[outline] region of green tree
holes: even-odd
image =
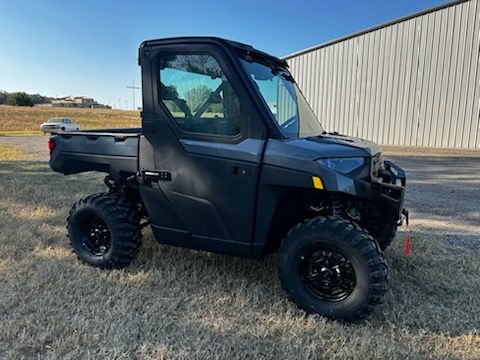
[[[34,95],[30,95],[32,103],[35,105],[36,104],[40,104],[51,103],[51,101],[52,99],[48,97],[40,95],[41,94],[32,94]]]
[[[187,92],[185,94],[185,99],[189,108],[193,114],[201,105],[207,101],[211,93],[210,89],[206,86],[205,85],[201,85],[199,86],[191,89]]]
[[[5,104],[6,104],[7,100],[7,93],[5,92],[1,92],[0,90],[0,105]]]
[[[32,106],[34,105],[30,96],[24,92],[16,92],[14,93],[9,93],[7,97],[7,102],[5,102],[9,105],[26,106]]]

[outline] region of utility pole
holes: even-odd
[[[127,86],[127,88],[132,89],[133,103],[133,110],[136,110],[135,105],[135,92],[136,90],[140,90],[140,87],[136,87],[135,84],[134,79],[131,86]]]

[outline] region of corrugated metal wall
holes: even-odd
[[[286,57],[291,71],[319,119],[327,130],[332,130],[372,140],[380,144],[456,148],[480,148],[480,0],[469,0],[396,22],[338,41]]]

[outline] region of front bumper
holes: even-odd
[[[384,168],[378,171],[378,178],[372,180],[371,187],[371,194],[374,201],[380,201],[391,209],[392,209],[394,213],[398,215],[398,219],[400,220],[404,211],[404,203],[406,180],[406,174],[401,168],[392,162],[386,160],[384,163]]]
[[[41,131],[43,132],[60,131],[61,129],[62,128],[58,125],[41,125],[40,128]]]

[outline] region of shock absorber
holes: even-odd
[[[333,195],[331,201],[331,212],[333,216],[342,216],[342,209],[343,211],[342,203],[338,196]]]

